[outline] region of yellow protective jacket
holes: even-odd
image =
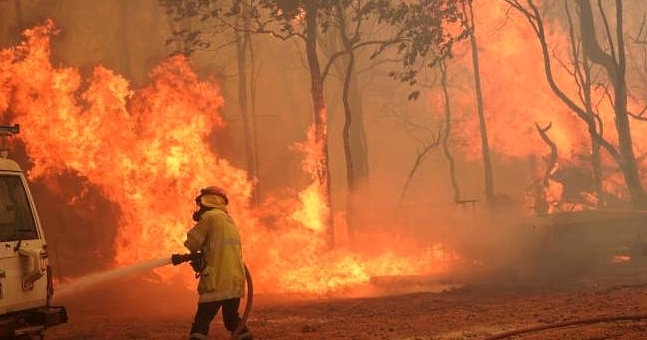
[[[197,289],[200,296],[198,302],[209,302],[235,298],[240,298],[244,297],[245,273],[244,264],[242,259],[241,242],[237,227],[224,206],[219,206],[203,213],[200,219],[188,233],[184,244],[192,253],[200,250],[204,253],[206,264],[201,274]]]

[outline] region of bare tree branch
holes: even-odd
[[[549,158],[546,163],[547,163],[545,172],[543,180],[543,185],[548,187],[549,182],[548,182],[550,178],[556,163],[557,163],[558,153],[557,147],[555,143],[551,140],[547,133],[547,132],[552,126],[552,122],[545,127],[541,128],[538,123],[535,123],[536,128],[540,135],[540,136],[549,147],[550,149],[550,154]]]
[[[641,111],[639,114],[634,114],[630,112],[628,112],[629,116],[630,116],[635,119],[642,121],[647,121],[647,117],[644,117],[645,112],[646,114],[647,108],[647,104]]]
[[[437,134],[430,143],[424,146],[421,151],[418,151],[416,158],[412,167],[408,175],[402,190],[400,197],[400,201],[402,201],[413,178],[413,176],[430,152],[441,144],[443,132],[438,130]]]

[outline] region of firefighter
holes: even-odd
[[[202,264],[191,263],[200,279],[197,288],[199,296],[197,308],[190,332],[190,340],[206,339],[210,325],[217,313],[222,307],[222,317],[225,328],[232,333],[232,338],[239,340],[252,340],[253,337],[245,325],[241,325],[241,329],[237,329],[241,323],[239,312],[240,299],[244,296],[245,280],[245,274],[244,263],[242,259],[241,242],[237,226],[227,211],[228,199],[226,193],[222,188],[211,186],[201,190],[200,195],[196,196],[197,209],[193,215],[193,219],[196,223],[188,232],[184,245],[192,253],[203,252]]]

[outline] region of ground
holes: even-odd
[[[583,275],[565,280],[523,280],[507,277],[494,280],[477,280],[458,287],[445,286],[407,279],[378,282],[369,290],[350,292],[350,296],[306,297],[291,295],[258,294],[253,297],[254,306],[247,323],[257,339],[268,340],[289,339],[312,340],[337,339],[362,340],[392,340],[471,339],[479,340],[508,339],[612,339],[635,340],[647,338],[647,276],[641,267],[602,274]],[[70,296],[56,299],[57,304],[66,305],[69,315],[69,322],[47,330],[46,339],[51,340],[187,339],[196,296],[191,291],[177,290],[170,286],[128,279],[86,289]],[[218,317],[211,328],[210,339],[229,339]],[[504,333],[534,327],[559,326],[570,322],[576,325],[534,331],[507,337]]]

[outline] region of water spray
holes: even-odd
[[[70,283],[61,283],[56,290],[56,296],[64,296],[73,292],[77,292],[103,282],[125,276],[137,273],[151,270],[155,268],[171,264],[175,266],[187,262],[189,262],[196,274],[196,279],[204,267],[204,256],[201,252],[178,254],[172,254],[171,257],[154,259],[124,267],[118,268],[84,276]],[[253,304],[253,282],[249,269],[244,265],[247,292],[245,309],[243,313],[238,327],[231,335],[234,340],[244,327],[251,312]]]
[[[192,253],[190,254],[174,254],[169,258],[164,258],[154,259],[123,267],[112,269],[84,276],[79,278],[72,282],[67,283],[62,283],[56,288],[56,296],[64,296],[69,294],[101,283],[107,281],[137,273],[151,270],[155,268],[171,264],[176,265],[185,262],[190,262],[193,266],[202,260],[202,253]],[[198,271],[197,267],[193,269]]]
[[[124,267],[109,270],[84,276],[70,283],[62,283],[56,288],[56,296],[64,296],[74,292],[91,287],[102,282],[137,273],[146,271],[172,263],[172,258],[161,258],[159,259],[154,259]]]

